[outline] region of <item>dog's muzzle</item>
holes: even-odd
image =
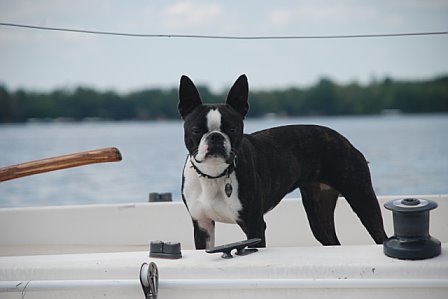
[[[218,132],[214,132],[210,134],[209,134],[206,139],[207,147],[207,152],[206,157],[222,157],[226,160],[227,160],[229,153],[229,152],[226,147],[226,139],[224,135]]]

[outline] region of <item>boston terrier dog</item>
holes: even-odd
[[[334,224],[334,211],[338,195],[343,195],[377,244],[382,243],[386,239],[380,208],[372,186],[369,169],[365,158],[347,139],[332,129],[316,125],[291,125],[272,128],[249,134],[243,134],[243,121],[248,111],[248,83],[245,75],[241,75],[230,89],[225,104],[206,105],[202,103],[199,93],[193,82],[186,76],[182,76],[180,82],[178,110],[184,121],[184,139],[188,154],[183,171],[182,186],[182,198],[192,218],[194,229],[194,237],[196,249],[213,248],[215,240],[215,221],[238,224],[249,239],[254,238],[262,238],[257,247],[266,247],[264,214],[275,207],[285,195],[299,187],[312,232],[317,240],[324,245],[339,245]]]

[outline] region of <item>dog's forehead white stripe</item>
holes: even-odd
[[[210,133],[210,131],[220,130],[221,124],[221,114],[217,108],[210,110],[207,115],[207,125]]]

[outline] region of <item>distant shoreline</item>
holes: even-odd
[[[316,85],[306,88],[298,88],[294,87],[276,90],[259,91],[255,90],[250,92],[250,107],[248,118],[277,117],[355,115],[363,115],[423,113],[433,113],[448,112],[448,75],[440,77],[423,81],[395,81],[389,78],[379,81],[374,81],[367,85],[355,83],[340,85],[328,79],[321,79]],[[113,91],[98,91],[94,89],[83,87],[68,90],[62,89],[45,92],[18,90],[10,92],[6,87],[0,85],[0,123],[47,121],[65,122],[70,121],[104,121],[179,119],[177,110],[178,92],[177,88],[165,89],[147,89],[122,95]],[[205,103],[222,103],[226,93],[212,93],[208,87],[202,86],[199,91]]]

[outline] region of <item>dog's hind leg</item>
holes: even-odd
[[[335,232],[334,217],[334,212],[339,192],[330,186],[317,182],[315,183],[309,183],[300,187],[300,191],[302,196],[302,201],[305,208],[311,229],[316,239],[323,245],[340,245],[340,243]]]
[[[202,220],[198,220],[192,219],[193,221],[195,246],[197,250],[210,248],[214,247],[215,241],[215,221],[208,219]]]

